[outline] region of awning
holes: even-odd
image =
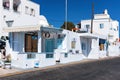
[[[91,38],[98,38],[98,36],[93,34],[87,33],[82,33],[81,32],[80,37]]]
[[[28,26],[16,27],[11,27],[3,28],[3,31],[8,32],[20,32],[33,31],[39,31],[41,26],[39,25],[35,26]]]
[[[80,37],[91,38],[97,38],[106,39],[106,36],[97,34],[85,33],[80,33]]]

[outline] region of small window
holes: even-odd
[[[10,7],[10,3],[9,0],[4,1],[6,0],[4,0],[3,3],[3,5],[4,9],[8,9],[8,11]]]
[[[31,11],[30,15],[35,16],[35,10],[33,9],[31,9]]]
[[[68,53],[65,53],[64,56],[66,59],[68,57]]]
[[[27,59],[32,59],[36,57],[35,54],[27,54]]]
[[[53,58],[53,54],[46,54],[46,58]]]
[[[18,6],[15,2],[13,5],[13,10],[16,12],[18,12]]]
[[[87,23],[86,28],[89,29],[90,27],[89,23],[88,25]]]
[[[87,33],[90,28],[90,25],[89,24],[85,25],[85,26],[87,30]]]
[[[104,24],[100,24],[100,29],[103,29],[104,28]]]

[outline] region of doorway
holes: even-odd
[[[89,38],[81,38],[81,47],[83,55],[85,55],[87,58],[89,54],[91,49],[91,39]]]
[[[25,36],[25,52],[37,52],[38,50],[38,33],[36,32],[28,32],[30,33],[26,33]]]

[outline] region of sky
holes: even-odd
[[[75,24],[79,23],[82,20],[89,19],[91,18],[92,10],[92,3],[94,3],[94,13],[96,14],[103,13],[103,12],[106,8],[108,11],[108,12],[113,20],[117,20],[120,21],[120,0],[66,0],[68,1],[67,5],[68,3],[68,8],[67,8],[68,10],[67,21],[73,22]],[[31,0],[34,2],[38,3],[40,6],[40,15],[44,15],[47,19],[48,20],[49,24],[53,25],[53,26],[58,28],[61,27],[65,20],[65,0]]]

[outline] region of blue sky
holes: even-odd
[[[68,21],[70,21],[74,23],[75,24],[79,23],[82,20],[86,19],[90,19],[91,17],[92,2],[94,2],[94,12],[95,14],[99,13],[103,13],[104,9],[108,9],[108,13],[109,13],[112,19],[120,21],[120,8],[119,10],[120,6],[120,0],[68,0]],[[54,27],[58,27],[58,28],[62,25],[65,20],[65,0],[32,0],[32,1],[37,3],[40,4],[40,14],[45,16],[50,24],[54,25]]]

